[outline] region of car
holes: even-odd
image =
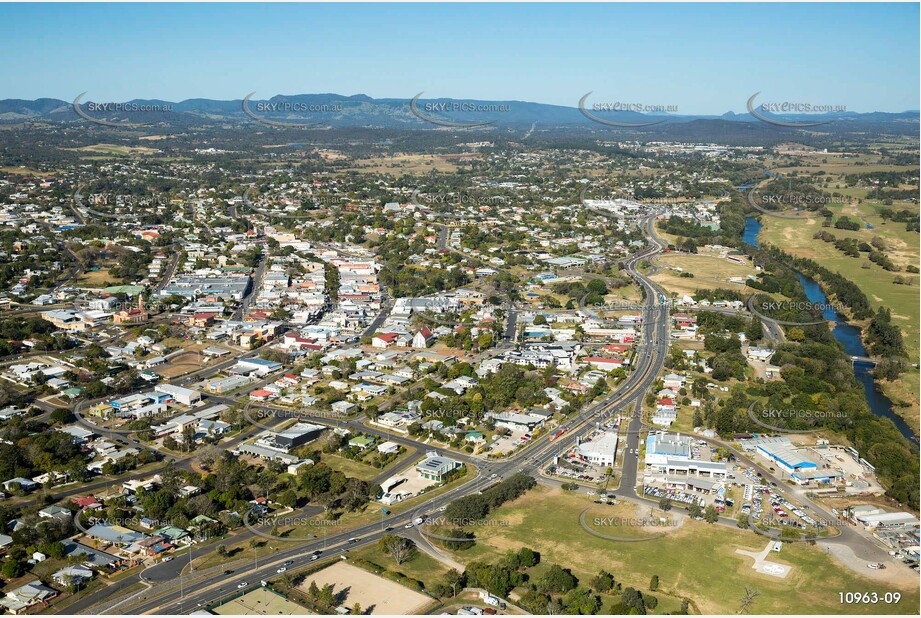
[[[358,542],[359,538],[357,537],[351,537],[353,538],[349,538],[347,542],[350,544],[353,544]]]
[[[496,473],[492,473],[494,474],[491,474],[490,479],[495,479],[498,475]]]
[[[228,569],[223,572],[224,575],[230,575],[234,573],[234,570],[230,569]]]
[[[169,561],[173,560],[173,557],[171,556],[166,556],[168,557],[164,557],[161,561],[161,563],[169,562]]]
[[[312,561],[316,561],[319,557],[319,556],[315,554],[311,556],[309,560]]]
[[[408,522],[404,527],[405,529],[409,529],[414,527],[414,526],[413,522]]]
[[[288,566],[292,564],[293,564],[293,560],[286,560],[283,564],[285,565],[283,566]]]
[[[244,581],[237,585],[237,589],[242,589],[248,586],[248,582],[246,582]]]
[[[287,571],[287,568],[283,566],[276,570],[276,573],[280,573],[279,574],[283,573]]]
[[[438,512],[443,512],[447,510],[447,505],[444,505],[438,509],[440,511]]]

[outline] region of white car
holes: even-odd
[[[318,559],[319,557],[319,556],[315,554],[310,557],[310,561],[314,561]]]
[[[168,557],[164,557],[161,561],[163,563],[173,560],[173,557],[171,556],[166,556]]]
[[[248,583],[246,582],[240,582],[242,583],[238,584],[237,588],[240,589],[244,588],[248,586]]]
[[[287,571],[286,567],[280,567],[276,572],[280,574],[285,572]]]
[[[415,525],[411,522],[405,525],[404,528],[409,529],[413,527]]]

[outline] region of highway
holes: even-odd
[[[668,348],[668,305],[660,301],[661,289],[637,269],[639,263],[663,250],[664,244],[655,237],[652,216],[644,222],[652,243],[625,262],[625,270],[644,290],[649,319],[644,321],[642,342],[634,359],[633,370],[618,388],[599,402],[594,403],[566,422],[569,431],[555,441],[536,440],[506,460],[492,461],[452,452],[450,456],[471,466],[470,479],[451,489],[419,504],[415,509],[321,539],[303,539],[295,541],[270,541],[270,546],[276,548],[267,562],[225,575],[223,570],[208,573],[180,588],[176,582],[185,563],[182,552],[176,560],[148,568],[144,573],[144,580],[150,588],[106,610],[115,613],[186,613],[207,605],[236,591],[239,584],[258,585],[260,580],[273,578],[283,562],[292,561],[286,568],[293,570],[310,563],[313,552],[320,551],[323,558],[342,555],[352,548],[375,542],[391,528],[398,530],[422,513],[431,514],[458,497],[476,492],[496,481],[520,471],[539,477],[540,470],[549,464],[555,454],[567,451],[575,444],[576,437],[631,405],[633,410],[627,430],[627,443],[622,481],[616,492],[626,497],[635,496],[637,461],[636,451],[642,426],[640,415],[643,398],[661,371]],[[416,440],[387,433],[389,439],[410,448],[428,448]],[[363,432],[384,433],[353,419],[340,421],[341,426],[358,425]],[[511,309],[508,330],[514,331],[514,309]],[[232,541],[237,542],[246,538],[237,534]],[[81,607],[77,611],[86,610],[90,605],[81,603]],[[202,547],[201,554],[211,548]],[[317,419],[329,423],[329,418]],[[149,584],[154,581],[170,583]],[[193,558],[200,551],[193,550]]]

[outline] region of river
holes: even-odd
[[[862,343],[860,328],[848,324],[827,300],[826,296],[816,281],[798,272],[799,278],[809,301],[816,304],[821,303],[825,308],[822,317],[835,323],[832,333],[836,340],[840,342],[848,355],[863,357],[869,356]],[[890,419],[904,436],[910,440],[917,442],[918,438],[906,421],[893,412],[893,403],[875,385],[872,374],[873,364],[855,361],[854,368],[856,379],[862,384],[868,406],[875,415]],[[759,248],[757,238],[762,226],[757,219],[748,217],[743,233],[743,243]]]

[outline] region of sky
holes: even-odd
[[[425,97],[531,101],[575,107],[584,94],[593,91],[590,101],[675,106],[678,114],[744,113],[747,99],[758,91],[760,102],[791,102],[845,107],[850,112],[919,110],[919,7],[918,3],[708,4],[0,4],[5,53],[0,68],[0,99],[56,98],[70,101],[84,91],[88,101],[121,102],[136,98],[175,101],[193,98],[240,99],[255,90],[257,100],[280,94],[329,93],[407,99],[424,90]]]

